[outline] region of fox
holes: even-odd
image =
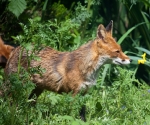
[[[11,52],[13,51],[14,47],[9,45],[4,44],[3,40],[2,39],[0,35],[0,65],[3,69],[4,68],[6,64],[8,59]]]
[[[54,49],[50,47],[44,47],[43,49],[36,53],[36,54],[40,59],[39,61],[32,59],[29,66],[28,64],[27,57],[28,55],[26,51],[22,50],[21,46],[17,47],[11,54],[7,62],[5,69],[5,74],[9,76],[10,75],[17,72],[18,70],[18,65],[19,59],[20,61],[20,65],[24,68],[26,69],[29,67],[36,67],[40,66],[43,70],[44,68],[46,70],[41,74],[36,73],[31,75],[31,80],[35,85],[35,87],[29,96],[29,100],[30,99],[35,95],[38,99],[38,96],[45,90],[52,91],[60,94],[64,92],[67,93],[72,92],[73,96],[82,91],[86,93],[90,87],[96,85],[96,80],[98,76],[98,72],[100,69],[104,64],[108,64],[125,65],[130,64],[131,60],[128,56],[123,53],[121,47],[115,40],[112,35],[113,25],[113,21],[111,20],[109,24],[108,24],[106,28],[101,24],[98,26],[97,31],[97,36],[92,40],[81,46],[77,49],[70,52],[61,52]],[[21,59],[20,59],[19,58],[20,53],[22,53]]]

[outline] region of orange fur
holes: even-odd
[[[4,56],[7,60],[8,59],[10,54],[14,48],[15,47],[13,47],[9,45],[5,45],[1,37],[0,38],[0,56]]]
[[[10,54],[14,48],[15,47],[13,47],[9,45],[5,45],[1,37],[0,38],[0,66],[4,68],[6,64],[7,60],[8,59]]]
[[[12,53],[7,63],[5,70],[5,74],[8,75],[18,71],[18,65],[19,55],[21,51],[24,53],[22,53],[21,62],[20,61],[21,66],[27,69],[29,67],[35,67],[39,66],[43,69],[45,69],[45,72],[41,75],[37,73],[33,74],[32,73],[31,80],[36,84],[36,88],[33,91],[30,96],[30,99],[35,93],[38,97],[41,94],[44,89],[51,91],[53,91],[59,93],[65,92],[67,93],[72,91],[74,95],[80,91],[82,90],[87,91],[89,87],[90,87],[96,84],[96,80],[98,73],[99,69],[105,64],[112,63],[120,65],[124,64],[128,64],[130,63],[130,59],[122,52],[120,45],[118,45],[112,36],[112,32],[113,22],[111,21],[106,28],[102,25],[99,25],[98,29],[97,30],[97,36],[94,40],[90,41],[86,44],[71,52],[60,52],[53,49],[49,47],[46,47],[39,52],[35,54],[40,57],[40,61],[32,60],[30,65],[28,65],[27,54],[25,50],[22,50],[22,47],[17,47]]]

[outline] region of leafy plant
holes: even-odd
[[[105,65],[103,69],[101,69],[96,86],[91,88],[87,94],[84,97],[79,94],[73,98],[70,94],[65,94],[60,95],[52,92],[45,92],[38,98],[36,106],[31,106],[33,100],[28,100],[28,97],[35,85],[30,80],[30,73],[38,72],[42,74],[42,70],[37,67],[33,69],[24,70],[19,65],[17,73],[10,76],[11,83],[7,83],[12,93],[12,97],[0,98],[0,124],[3,125],[13,124],[22,125],[30,125],[34,124],[41,125],[49,124],[54,125],[60,124],[65,125],[84,124],[89,125],[93,124],[96,125],[109,124],[113,125],[120,124],[150,124],[150,114],[149,95],[150,89],[147,83],[149,83],[149,28],[150,30],[149,21],[149,1],[142,0],[136,1],[131,0],[121,1],[115,0],[111,2],[108,0],[103,1],[93,0],[86,0],[83,2],[82,0],[65,2],[64,0],[58,1],[60,2],[47,0],[43,1],[13,0],[10,1],[2,0],[0,6],[1,31],[8,35],[7,38],[12,36],[14,43],[22,46],[27,51],[33,48],[33,51],[37,51],[47,45],[59,50],[64,51],[73,50],[77,48],[78,46],[92,38],[95,38],[96,29],[99,24],[103,24],[106,26],[110,20],[114,20],[114,36],[120,38],[118,42],[120,43],[123,49],[134,61],[130,66],[121,68],[109,65]],[[84,103],[87,107],[86,114],[87,122],[85,123],[80,120],[79,111]],[[143,64],[138,65],[136,60],[140,59],[143,52],[147,52],[147,61],[144,66]],[[5,89],[3,81],[4,77],[3,70],[0,70],[0,86]],[[31,59],[39,59],[32,54],[28,59],[29,64]]]
[[[78,124],[83,124],[87,125],[94,124],[112,124],[110,125],[117,124],[139,124],[149,123],[149,115],[150,111],[149,100],[149,87],[145,84],[141,84],[135,77],[135,72],[127,70],[117,67],[116,72],[117,76],[115,81],[113,82],[112,86],[104,86],[99,84],[95,87],[91,88],[89,92],[83,97],[78,95],[73,98],[70,94],[65,94],[61,95],[49,92],[45,92],[39,97],[36,107],[29,107],[30,102],[25,102],[20,98],[16,100],[18,105],[16,107],[16,103],[10,106],[8,97],[5,102],[1,99],[3,102],[0,107],[0,111],[2,114],[0,118],[0,124],[6,124],[11,122],[11,124],[42,124],[40,125],[48,124],[57,125],[58,123],[63,125]],[[87,113],[86,111],[87,118],[87,122],[85,123],[81,121],[79,117],[78,112],[82,104],[86,104],[87,108]],[[22,94],[21,95],[25,92],[26,88],[23,87]],[[132,83],[137,83],[139,87],[137,87]],[[21,91],[16,88],[16,92]],[[5,113],[1,111],[5,109]],[[29,88],[29,86],[25,86]],[[97,80],[100,81],[101,79]]]
[[[25,0],[11,0],[8,5],[8,10],[13,13],[16,17],[17,17],[21,16],[19,15],[23,13],[27,6],[27,4]]]

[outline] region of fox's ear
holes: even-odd
[[[104,39],[106,36],[106,31],[105,27],[101,24],[98,26],[97,33],[97,38]]]
[[[107,25],[106,29],[107,33],[108,33],[112,36],[113,25],[113,21],[112,19],[108,25]]]

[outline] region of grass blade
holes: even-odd
[[[141,25],[144,24],[145,24],[145,22],[141,22],[143,23],[140,23],[136,25],[131,28],[118,40],[118,44],[121,44],[123,41],[128,35],[129,34],[136,28]]]
[[[148,54],[149,55],[150,55],[150,51],[142,47],[135,47],[135,48]]]

